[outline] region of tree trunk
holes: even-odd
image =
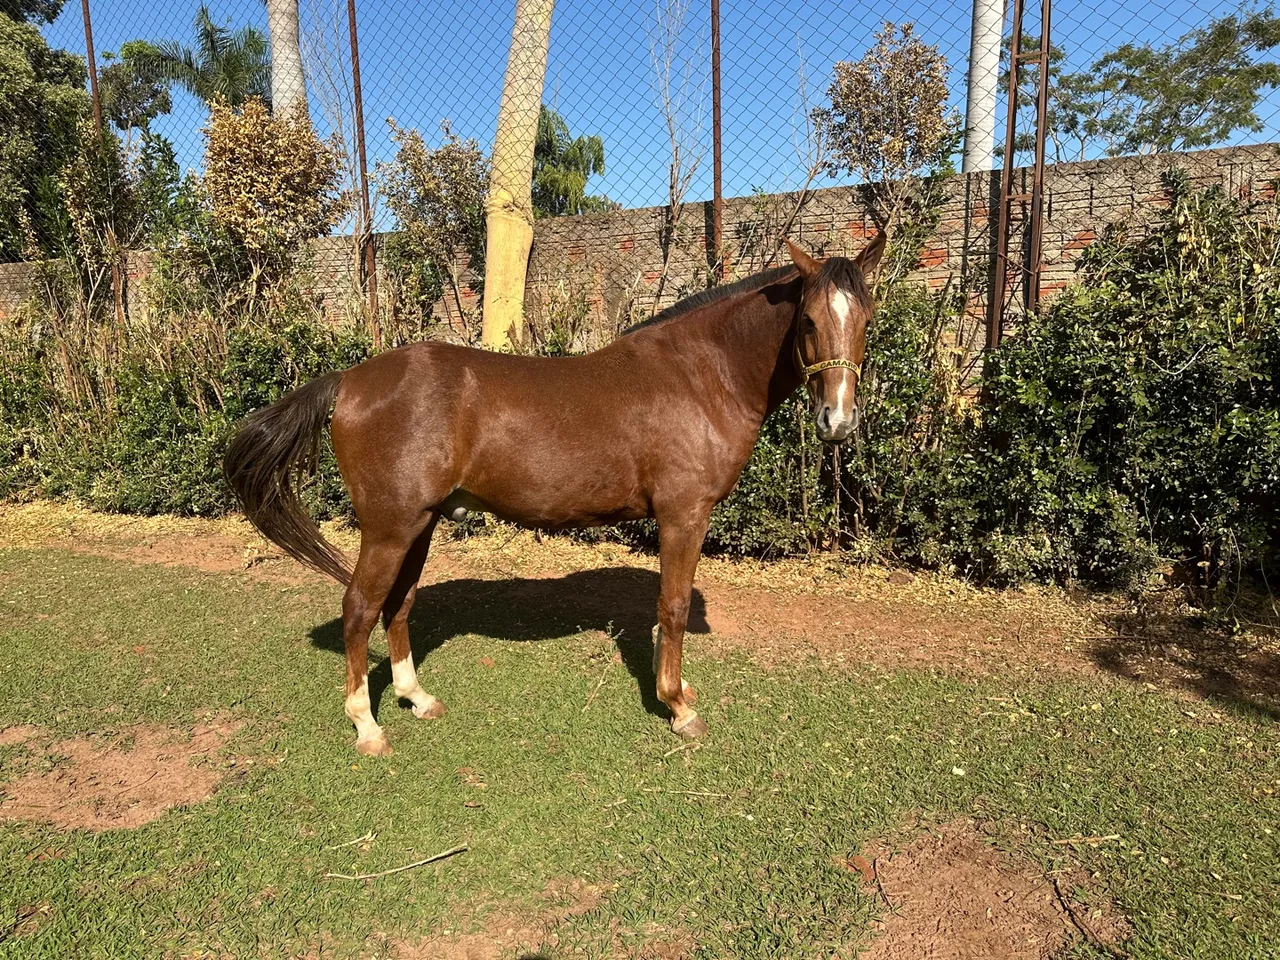
[[[487,347],[500,347],[523,336],[523,312],[524,290],[533,236],[533,216],[531,192],[535,143],[548,55],[550,30],[554,0],[517,0],[512,38],[502,94],[492,158],[489,192],[485,204],[487,228],[482,340]]]
[[[271,62],[271,91],[273,111],[285,117],[296,110],[309,119],[306,88],[299,42],[299,23],[298,0],[266,0]]]

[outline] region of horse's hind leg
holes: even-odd
[[[346,685],[345,712],[357,729],[357,751],[368,756],[390,753],[390,747],[381,728],[373,718],[368,688],[368,638],[390,593],[396,582],[411,544],[399,538],[387,539],[376,538],[367,530],[362,536],[360,554],[343,600],[343,624],[346,659]]]
[[[392,668],[393,686],[397,697],[410,702],[415,716],[421,719],[438,718],[445,713],[444,703],[422,690],[414,665],[408,630],[408,618],[414,602],[418,583],[428,552],[431,540],[439,515],[433,513],[427,526],[415,541],[405,557],[399,574],[383,606],[383,616]]]

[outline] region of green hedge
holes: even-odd
[[[100,510],[143,514],[218,515],[234,507],[233,499],[221,476],[221,458],[236,420],[325,371],[353,366],[370,355],[370,344],[362,333],[297,321],[272,329],[247,325],[228,334],[225,364],[216,370],[205,370],[189,361],[165,368],[135,356],[125,357],[115,369],[110,391],[90,402],[76,402],[54,388],[59,346],[35,332],[19,338],[12,330],[0,347],[0,354],[11,373],[0,389],[0,496],[12,497],[72,497]],[[319,477],[308,490],[312,508],[323,518],[349,515],[350,508],[330,452],[326,448]]]
[[[1142,236],[1113,231],[1088,249],[1077,282],[988,357],[980,392],[959,390],[955,351],[946,350],[947,334],[966,308],[962,299],[903,284],[882,298],[868,346],[874,363],[860,392],[865,407],[856,437],[835,456],[815,440],[806,402],[790,401],[771,417],[736,489],[713,516],[707,549],[737,555],[779,556],[837,544],[855,557],[946,569],[985,582],[1074,581],[1120,586],[1140,580],[1162,562],[1185,561],[1209,581],[1275,562],[1280,537],[1280,246],[1275,201],[1251,207],[1214,189],[1195,193],[1177,175],[1168,178],[1168,211]],[[232,507],[219,470],[222,451],[234,421],[324,371],[352,366],[371,353],[364,334],[294,319],[273,324],[257,320],[228,331],[220,367],[129,351],[93,378],[87,396],[68,395],[57,338],[38,322],[8,329],[0,340],[0,496],[76,497],[101,510],[216,515]],[[350,508],[328,451],[310,491],[311,508],[321,517],[343,516]],[[652,523],[604,535],[652,544]],[[191,358],[209,353],[183,348],[170,355]]]
[[[1215,189],[1195,193],[1175,174],[1167,183],[1171,206],[1154,231],[1136,239],[1119,230],[1089,248],[1081,266],[1082,280],[1053,302],[1051,307],[994,355],[987,372],[981,469],[971,471],[970,490],[987,508],[974,553],[1004,579],[1046,578],[1120,582],[1151,566],[1157,556],[1196,563],[1207,576],[1275,560],[1280,486],[1280,244],[1274,200],[1252,210]]]

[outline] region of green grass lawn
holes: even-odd
[[[450,708],[445,719],[422,723],[395,703],[384,662],[371,679],[394,756],[358,758],[341,705],[342,664],[335,625],[339,588],[122,563],[59,551],[0,549],[0,725],[39,724],[57,739],[149,720],[189,729],[202,714],[230,714],[244,723],[225,752],[256,760],[237,764],[213,798],[135,829],[95,834],[0,821],[0,958],[284,956],[323,946],[320,957],[377,954],[390,939],[426,936],[535,899],[550,881],[574,877],[611,886],[603,904],[564,923],[557,950],[577,956],[608,956],[611,944],[659,927],[682,931],[709,957],[824,957],[859,940],[882,905],[857,876],[832,862],[912,824],[970,816],[1024,839],[1020,851],[1048,868],[1082,865],[1135,927],[1123,950],[1134,957],[1275,957],[1280,939],[1280,755],[1275,718],[1113,680],[965,678],[804,662],[763,670],[745,654],[700,655],[697,636],[687,642],[686,672],[713,732],[703,749],[683,752],[641,688],[644,637],[621,637],[627,662],[611,666],[615,641],[601,632],[565,630],[571,610],[531,625],[541,607],[510,612],[522,625],[504,636],[501,612],[415,611],[415,644],[440,645],[419,668],[424,687]],[[364,883],[321,879],[326,872],[374,872],[462,844],[470,850],[446,861]],[[0,783],[31,763],[21,747],[0,747]],[[8,933],[20,907],[48,906],[34,930]],[[1093,848],[1053,845],[1054,838],[1116,834],[1122,839]],[[329,849],[373,830],[373,843]]]

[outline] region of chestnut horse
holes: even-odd
[[[659,526],[660,585],[653,654],[657,696],[671,710],[671,730],[690,739],[706,732],[681,676],[682,647],[695,571],[713,507],[736,485],[766,417],[801,385],[808,385],[818,436],[829,444],[844,441],[855,425],[854,400],[873,303],[866,277],[881,261],[883,232],[855,258],[813,259],[788,241],[794,263],[691,296],[587,356],[536,359],[426,341],[384,353],[348,370],[326,374],[245,419],[226,452],[225,473],[248,519],[283,551],[344,583],[343,630],[346,658],[346,713],[356,727],[358,752],[379,755],[391,749],[371,710],[367,679],[367,638],[380,615],[385,623],[395,692],[419,718],[441,717],[445,706],[421,688],[412,659],[407,621],[434,529],[442,516],[456,521],[477,510],[529,527],[586,527],[652,516]],[[300,504],[294,478],[312,464],[332,405],[331,443],[359,522],[361,545],[354,570],[321,535]]]

